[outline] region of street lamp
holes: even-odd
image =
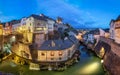
[[[102,63],[105,61],[102,59],[101,62]]]

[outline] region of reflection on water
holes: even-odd
[[[81,75],[82,74],[90,74],[96,72],[97,68],[99,68],[99,63],[98,62],[95,62],[91,63],[85,66],[79,71]]]
[[[81,52],[79,66],[81,68],[78,68],[78,71],[76,75],[78,74],[79,75],[104,75],[105,74],[101,63],[101,59],[96,56],[93,52],[90,51],[92,50],[88,50],[85,46],[80,46],[80,52]]]

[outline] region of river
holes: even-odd
[[[81,53],[80,57],[80,61],[77,63],[68,68],[64,71],[63,72],[49,71],[41,71],[39,75],[105,75],[105,74],[101,61],[101,59],[94,54],[94,51],[93,53],[90,49],[89,51],[85,46],[80,46],[80,49],[79,49]]]
[[[89,50],[84,46],[80,46],[80,49],[79,49],[81,53],[80,57],[80,61],[77,63],[71,66],[64,71],[60,72],[54,71],[31,71],[27,68],[29,67],[24,67],[25,69],[23,73],[23,75],[105,75],[105,74],[101,61],[101,59],[95,55],[95,53],[90,50]],[[6,72],[7,68],[3,67],[6,69],[4,70],[3,69],[1,65],[0,71],[1,70],[5,72]],[[7,72],[12,72],[12,71],[8,70]],[[15,70],[17,69],[13,68],[15,72]],[[12,70],[12,68],[10,69]]]

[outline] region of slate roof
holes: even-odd
[[[106,32],[109,32],[109,28],[105,29],[102,29]]]
[[[17,24],[21,22],[21,19],[17,20],[13,20],[9,22],[11,25]]]
[[[20,18],[19,20],[10,20],[12,21],[2,23],[2,24],[5,28],[5,24],[8,23],[9,25],[13,25],[21,22]]]
[[[75,36],[70,36],[68,37],[70,41],[71,40],[73,43],[77,43],[78,41]]]
[[[94,34],[99,35],[100,33],[99,29],[94,29],[96,30],[92,30],[86,33],[85,35],[90,34]]]
[[[120,21],[120,15],[116,18],[116,20],[113,19],[109,22],[112,23],[110,22]]]
[[[44,42],[39,49],[40,50],[61,50],[71,47],[73,45],[72,41],[68,40],[63,40],[65,41],[61,40],[48,40]],[[52,42],[56,43],[55,44],[55,46],[52,46]]]
[[[33,47],[36,45],[32,44],[34,45],[30,47],[35,50],[35,49],[40,50],[62,50],[66,49],[70,47],[75,43],[78,41],[74,36],[70,36],[72,37],[68,37],[67,39],[63,40],[62,39],[56,40],[46,40],[39,48]],[[55,45],[52,45],[53,44]]]
[[[44,17],[37,15],[33,14],[30,16],[28,17],[32,17],[38,20],[42,20],[47,21]]]
[[[40,17],[44,17],[43,18],[55,21],[55,20],[43,14],[41,14],[42,16]]]

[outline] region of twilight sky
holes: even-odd
[[[117,17],[120,13],[120,0],[0,0],[0,20],[3,22],[9,21],[15,19],[19,19],[23,17],[27,17],[32,14],[38,14],[42,13],[46,15],[55,19],[56,19],[57,15],[58,16],[62,17],[64,20],[64,22],[72,24],[73,27],[78,28],[99,28],[97,27],[105,28],[109,27],[109,23],[111,19],[116,19]]]

